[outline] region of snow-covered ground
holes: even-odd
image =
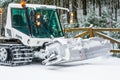
[[[106,55],[108,56],[104,56],[91,59],[82,61],[74,62],[52,66],[44,66],[37,63],[38,64],[33,64],[22,66],[12,67],[4,66],[0,66],[0,80],[120,80],[120,58],[117,58],[113,57]]]

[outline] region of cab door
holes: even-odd
[[[11,19],[12,23],[11,21],[12,27],[12,38],[18,39],[25,45],[29,45],[28,42],[29,38],[30,40],[30,36],[29,33],[30,35],[29,30],[28,23],[26,15],[27,15],[24,8],[12,8],[11,11]]]
[[[27,20],[25,12],[25,9],[21,8],[12,8],[11,10],[12,24],[12,28],[13,28],[19,31],[19,32],[23,33],[27,35],[29,35],[28,27]]]

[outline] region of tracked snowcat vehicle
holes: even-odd
[[[98,38],[84,39],[79,39],[71,38],[69,39],[64,37],[64,34],[58,17],[57,10],[58,9],[60,9],[60,7],[44,5],[34,4],[23,4],[10,3],[8,7],[6,24],[4,28],[1,32],[5,34],[3,37],[0,37],[0,64],[3,65],[9,65],[11,66],[25,64],[30,63],[35,59],[36,59],[42,62],[41,63],[46,65],[57,64],[64,62],[74,61],[78,60],[82,60],[92,58],[103,54],[102,52],[106,53],[109,52],[110,48],[110,43],[107,41],[103,39]]]

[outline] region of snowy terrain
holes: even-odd
[[[0,66],[0,80],[120,80],[120,59],[118,58],[113,57],[106,55],[108,56],[104,56],[91,59],[82,61],[68,63],[59,65],[51,66],[44,66],[37,63],[38,64],[34,64],[22,66],[12,67],[4,66]]]

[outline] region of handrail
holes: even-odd
[[[84,32],[74,37],[75,38],[77,38],[87,35],[88,33],[89,32],[85,31]]]
[[[81,31],[90,31],[88,30],[93,29],[95,31],[120,31],[120,28],[71,28],[63,30],[66,32],[70,32]]]
[[[71,29],[66,29],[62,31],[68,32],[72,32],[81,31],[87,31],[91,28],[69,28]]]
[[[115,53],[120,53],[120,52],[119,48],[118,50],[110,50],[110,52]]]
[[[120,28],[94,28],[95,31],[112,31],[110,32],[114,31],[117,32],[115,31],[120,31]]]
[[[120,45],[120,41],[117,40],[110,37],[99,32],[94,33],[97,34],[99,36],[109,40],[113,43],[116,43]]]
[[[65,29],[64,32],[70,32],[83,31],[88,31],[83,33],[82,33],[79,35],[75,36],[75,39],[77,36],[77,38],[85,35],[82,35],[88,33],[90,34],[90,37],[94,37],[96,32],[108,31],[113,32],[119,32],[120,30],[120,28],[72,28],[70,29]]]

